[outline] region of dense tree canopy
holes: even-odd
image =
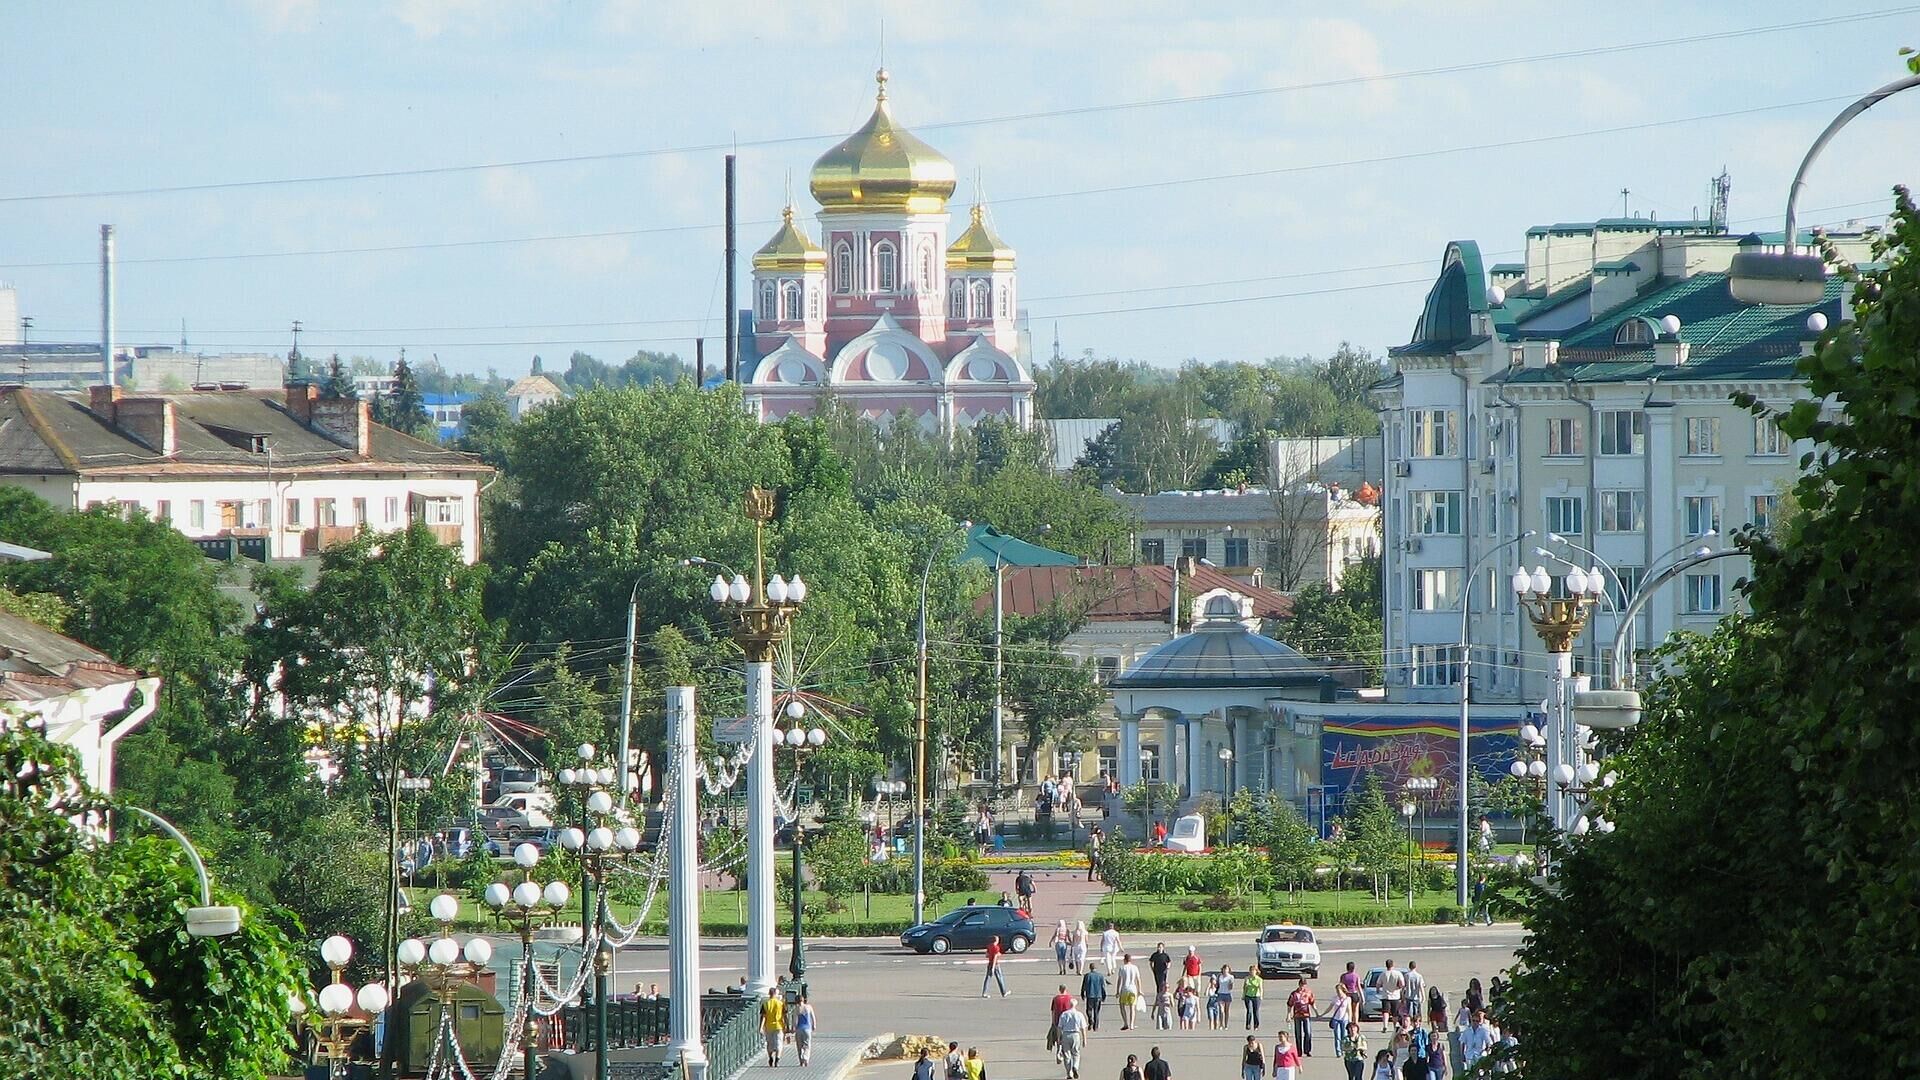
[[[1920,1049],[1902,1012],[1881,1005],[1906,998],[1920,944],[1920,816],[1915,815],[1920,727],[1913,722],[1920,683],[1920,623],[1913,616],[1920,524],[1920,259],[1920,216],[1902,189],[1880,269],[1859,275],[1850,320],[1828,329],[1815,353],[1799,363],[1811,395],[1778,419],[1783,431],[1817,444],[1794,494],[1802,510],[1782,533],[1740,536],[1754,563],[1743,589],[1752,612],[1677,647],[1651,693],[1647,720],[1605,764],[1619,779],[1599,808],[1618,830],[1582,838],[1565,852],[1555,890],[1534,893],[1510,1007],[1530,1076],[1580,1078],[1908,1075],[1920,1066]],[[1818,1039],[1787,1036],[1794,1024],[1820,1031]]]

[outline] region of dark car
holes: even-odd
[[[1009,952],[1018,953],[1025,952],[1035,939],[1035,925],[1030,917],[1011,907],[974,905],[959,908],[934,920],[911,927],[901,935],[901,944],[919,953],[945,954],[951,951],[983,951],[994,937],[998,937]]]

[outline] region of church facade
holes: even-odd
[[[957,184],[951,161],[893,120],[882,69],[874,112],[862,127],[815,162],[808,187],[819,206],[820,240],[816,242],[788,205],[778,232],[754,254],[750,312],[746,312],[740,376],[746,401],[763,421],[812,412],[827,394],[869,419],[885,423],[900,418],[930,432],[953,433],[992,415],[1031,425],[1034,383],[1021,341],[1014,251],[994,232],[984,206],[974,204],[967,229],[949,243],[949,200]]]

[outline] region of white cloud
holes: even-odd
[[[512,21],[540,11],[547,5],[526,0],[397,0],[393,15],[419,38],[430,39],[450,32],[467,33],[489,33],[498,31]]]

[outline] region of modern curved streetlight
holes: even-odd
[[[1797,202],[1810,166],[1837,132],[1855,117],[1886,98],[1920,84],[1920,73],[1886,84],[1845,108],[1814,141],[1801,163],[1789,188],[1781,253],[1751,252],[1736,254],[1730,262],[1729,285],[1733,298],[1749,304],[1804,305],[1816,304],[1825,296],[1825,263],[1819,254],[1796,254]]]
[[[142,816],[178,843],[185,851],[196,874],[200,895],[200,906],[188,908],[185,917],[185,928],[189,936],[201,938],[230,936],[239,930],[241,917],[239,909],[232,905],[213,905],[210,890],[210,879],[203,861],[192,844],[181,831],[159,815],[139,807],[127,805],[126,809]]]

